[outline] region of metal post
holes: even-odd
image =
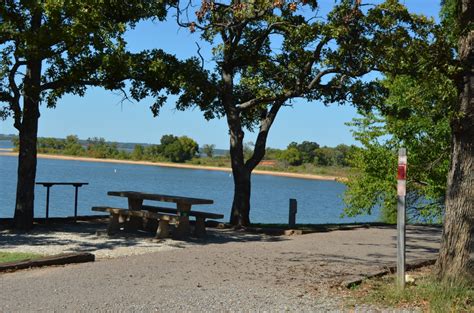
[[[296,223],[297,204],[297,200],[295,199],[289,199],[289,228],[294,228]]]
[[[51,187],[50,185],[46,185],[47,190],[46,201],[46,211],[45,222],[47,222],[49,217],[49,205],[50,199],[49,201],[50,197],[50,187]]]
[[[406,190],[406,181],[407,163],[406,148],[400,148],[399,151],[398,163],[397,184],[397,195],[398,199],[397,204],[397,284],[400,289],[404,289],[405,285],[405,239],[406,229],[405,225],[406,219],[406,210],[405,206]]]
[[[78,202],[78,191],[79,185],[74,185],[75,189],[75,194],[74,211],[74,222],[77,222],[77,218]]]

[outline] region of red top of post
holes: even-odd
[[[397,180],[406,180],[406,164],[399,164],[398,167],[397,176]]]
[[[398,164],[397,176],[397,180],[406,180],[407,168],[407,161],[406,150],[405,148],[401,148],[399,151]]]

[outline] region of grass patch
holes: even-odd
[[[354,301],[373,304],[372,305],[396,308],[411,308],[415,307],[420,308],[424,312],[474,312],[474,283],[470,281],[459,282],[455,284],[443,283],[437,281],[429,274],[424,274],[417,277],[414,285],[407,285],[404,290],[399,290],[396,285],[394,276],[389,276],[382,278],[365,281],[361,286],[352,289],[351,291]]]
[[[32,253],[14,252],[4,252],[0,251],[0,263],[6,263],[10,262],[21,261],[31,259],[36,259],[41,257],[44,255]]]

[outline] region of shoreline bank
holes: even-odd
[[[140,161],[109,159],[100,159],[88,157],[68,156],[64,155],[42,154],[38,153],[38,158],[45,159],[66,160],[88,162],[111,163],[136,165],[155,166],[173,168],[200,170],[231,172],[231,168],[188,164],[172,163],[162,162]],[[266,175],[283,177],[304,179],[315,180],[336,181],[342,182],[347,181],[347,177],[341,177],[330,175],[326,176],[324,175],[308,174],[285,172],[278,172],[259,170],[255,170],[251,173],[259,175]],[[12,149],[4,149],[0,149],[0,156],[18,156],[18,153],[13,151]]]

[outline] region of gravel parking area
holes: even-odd
[[[343,310],[343,301],[331,296],[329,287],[352,276],[371,272],[381,267],[393,264],[396,258],[396,230],[390,227],[380,227],[294,236],[275,237],[224,230],[211,230],[206,240],[175,241],[171,240],[157,241],[141,236],[119,236],[111,238],[96,235],[92,225],[88,231],[74,235],[81,238],[77,242],[67,230],[63,229],[46,233],[41,232],[25,235],[0,232],[0,249],[4,250],[41,251],[56,251],[62,247],[66,251],[89,251],[98,255],[98,262],[37,269],[0,274],[0,311],[38,311],[43,312],[76,311],[85,312],[96,311],[145,312],[228,312],[283,311],[314,312]],[[439,244],[440,229],[432,227],[409,227],[407,239],[407,261],[435,257]]]
[[[35,227],[30,233],[19,233],[6,230],[0,231],[0,248],[2,251],[15,252],[29,252],[50,255],[72,252],[90,252],[95,254],[96,258],[100,259],[134,255],[169,250],[175,248],[176,242],[170,239],[157,241],[148,233],[121,234],[110,237],[106,235],[106,223],[96,222],[79,221],[77,224],[68,223],[64,224],[55,224],[47,226],[41,225]]]

